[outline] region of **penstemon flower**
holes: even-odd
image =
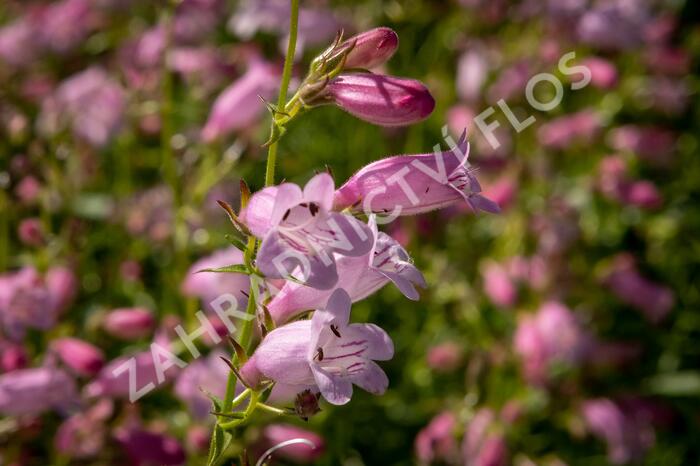
[[[288,278],[292,276],[313,288],[330,289],[337,283],[338,278],[335,255],[356,257],[366,254],[372,246],[372,234],[367,226],[352,216],[330,211],[333,202],[334,182],[329,174],[323,173],[312,178],[303,189],[293,183],[285,183],[273,188],[269,188],[251,198],[250,203],[242,217],[254,235],[263,239],[257,257],[257,267],[267,278]]]
[[[351,50],[347,55],[344,66],[347,69],[359,68],[366,69],[372,69],[384,63],[390,59],[396,51],[398,47],[399,41],[398,35],[391,28],[385,27],[379,27],[361,33],[346,40],[340,48],[352,46]]]
[[[350,208],[357,212],[390,213],[394,216],[418,214],[445,207],[464,199],[474,211],[481,210],[494,213],[500,212],[498,205],[481,195],[481,187],[473,172],[467,164],[469,147],[464,135],[450,151],[436,152],[432,154],[402,155],[386,158],[365,166],[336,191],[334,201],[336,209]]]
[[[369,223],[374,239],[372,249],[366,254],[360,257],[342,257],[337,260],[338,277],[338,286],[343,288],[354,302],[364,299],[380,289],[389,282],[393,282],[406,297],[415,301],[420,297],[414,286],[427,287],[422,274],[413,264],[406,250],[390,236],[377,230],[375,218],[372,216]],[[267,306],[273,319],[279,324],[289,321],[304,311],[321,307],[332,294],[334,290],[318,290],[293,282],[287,282],[277,295],[271,300]]]
[[[328,402],[339,405],[347,403],[352,395],[352,384],[356,385],[374,394],[382,394],[388,386],[387,376],[374,361],[392,359],[394,351],[393,344],[389,336],[380,328],[373,324],[349,324],[351,300],[344,290],[336,290],[322,310],[317,310],[311,319],[294,322],[278,328],[268,334],[245,365],[241,366],[241,375],[250,386],[259,386],[266,378],[284,386],[298,387],[298,394],[311,387],[315,387]]]

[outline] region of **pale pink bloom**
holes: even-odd
[[[341,288],[346,291],[354,302],[361,300],[377,291],[389,282],[393,282],[406,297],[412,300],[420,299],[415,286],[425,287],[426,283],[420,271],[414,266],[408,253],[390,236],[378,230],[373,216],[369,223],[373,238],[373,245],[370,251],[359,257],[341,257],[337,259],[338,280],[334,288],[323,290],[316,289],[300,284],[288,281],[267,305],[273,319],[279,324],[290,320],[301,312],[322,307],[328,300],[336,288]]]
[[[331,211],[333,203],[334,181],[326,172],[315,176],[306,184],[303,190],[296,184],[288,183],[266,188],[254,194],[241,217],[253,234],[262,240],[256,261],[258,268],[268,278],[284,278],[297,274],[297,279],[316,289],[332,289],[338,281],[337,256],[361,257],[370,251],[374,243],[374,238],[369,227],[352,216]]]
[[[524,61],[522,61],[503,69],[495,81],[487,91],[488,101],[493,104],[502,99],[506,101],[513,100],[517,98],[524,98],[527,83],[534,74],[531,69],[531,65]]]
[[[469,102],[473,102],[481,97],[482,89],[488,76],[490,65],[486,52],[482,47],[476,46],[470,48],[460,56],[457,66],[457,72],[456,83],[458,95],[463,99]],[[460,131],[468,125],[459,125]]]
[[[190,363],[179,375],[174,387],[174,394],[186,404],[194,419],[206,419],[212,409],[212,400],[206,395],[209,393],[223,400],[227,380],[230,370],[220,358],[225,354],[221,351],[214,351],[205,358],[198,359]]]
[[[311,320],[296,321],[275,329],[266,336],[253,355],[241,369],[241,374],[250,385],[257,386],[265,379],[273,380],[278,384],[296,389],[296,394],[310,387],[316,387],[328,402],[338,405],[346,404],[351,398],[354,384],[373,394],[382,395],[388,386],[388,378],[374,360],[390,360],[393,356],[394,350],[392,341],[382,329],[372,324],[349,324],[351,303],[350,298],[343,290],[336,290],[323,310],[316,310]]]
[[[155,325],[155,318],[150,310],[143,308],[135,307],[137,308],[121,308],[110,311],[103,319],[102,326],[107,333],[114,337],[124,340],[134,340],[142,338],[148,335],[152,332]]]
[[[584,43],[606,50],[620,50],[629,49],[641,44],[643,36],[643,28],[648,18],[646,9],[638,2],[611,1],[599,4],[588,10],[580,17],[577,28],[578,37]]]
[[[458,455],[458,448],[455,434],[457,419],[453,413],[446,411],[434,417],[427,426],[420,430],[414,441],[414,448],[416,456],[421,464],[430,464],[440,461],[451,463],[455,460]]]
[[[41,51],[42,46],[36,33],[35,23],[32,19],[31,14],[20,18],[0,28],[0,59],[8,65],[16,67],[21,67],[31,63],[37,58]]]
[[[56,2],[52,2],[48,8],[43,12],[40,23],[36,26],[36,31],[46,47],[58,53],[66,53],[82,44],[94,25],[92,6],[90,0],[64,0]]]
[[[369,69],[373,69],[389,60],[393,55],[398,47],[399,39],[397,34],[391,28],[385,27],[379,27],[361,33],[348,39],[344,43],[345,45],[354,43],[354,47],[346,57],[345,66],[346,69],[356,68]]]
[[[19,200],[21,202],[25,204],[32,204],[38,197],[42,188],[41,183],[33,176],[29,175],[24,177],[23,177],[15,189],[15,194]]]

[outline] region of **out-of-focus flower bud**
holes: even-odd
[[[615,150],[633,152],[641,158],[658,165],[667,165],[670,160],[675,149],[677,136],[672,131],[661,127],[651,126],[626,125],[615,129],[610,133],[610,143]]]
[[[516,303],[517,297],[517,287],[504,266],[494,262],[489,262],[483,267],[482,274],[484,285],[484,291],[491,301],[498,306],[504,308],[510,308]]]
[[[435,106],[435,102],[429,91],[421,82],[411,79],[365,73],[354,73],[352,74],[342,74],[328,83],[316,101],[306,102],[311,104],[331,102],[356,117],[374,124],[391,127],[409,125],[423,120],[431,114]]]
[[[63,370],[47,367],[20,369],[0,375],[0,413],[9,416],[15,416],[37,414],[53,408],[66,408],[73,404],[77,401],[77,391],[75,381]]]
[[[152,313],[148,310],[143,308],[123,308],[113,310],[106,315],[102,324],[105,331],[112,336],[124,340],[132,340],[141,338],[151,333],[155,324],[155,320]]]
[[[44,243],[45,237],[40,218],[28,218],[21,221],[18,227],[18,235],[21,242],[28,246],[40,246]]]
[[[596,57],[591,57],[582,61],[581,64],[589,69],[591,73],[591,84],[598,88],[606,90],[614,88],[618,82],[618,73],[617,69],[613,63],[602,58]]]
[[[186,456],[184,450],[176,439],[167,435],[138,429],[123,431],[117,432],[115,437],[122,447],[133,464],[144,465],[149,465],[154,464],[166,466],[173,466],[185,464]]]
[[[101,350],[93,345],[81,340],[74,338],[62,338],[52,342],[52,348],[63,362],[67,366],[77,374],[85,376],[91,376],[97,374],[104,364],[104,355]]]
[[[418,433],[414,441],[414,449],[417,457],[421,464],[431,464],[438,461],[453,464],[458,454],[458,449],[454,433],[457,421],[455,415],[450,412],[445,412],[438,415],[431,420],[429,424]]]
[[[481,408],[468,424],[466,430],[462,445],[463,464],[469,466],[502,466],[506,464],[507,457],[508,453],[506,444],[502,434],[494,430],[495,418],[493,411],[487,408]]]
[[[104,446],[107,429],[105,422],[113,413],[113,404],[111,400],[102,399],[86,411],[77,413],[67,419],[59,426],[54,439],[55,448],[63,454],[73,458],[89,458],[98,455]]]
[[[20,201],[25,204],[32,204],[39,196],[41,189],[41,185],[37,179],[31,175],[23,178],[22,179],[15,188],[15,194]]]
[[[8,372],[21,369],[27,366],[28,360],[28,355],[23,345],[8,342],[2,342],[0,345],[1,354],[0,359],[0,369],[3,372]]]

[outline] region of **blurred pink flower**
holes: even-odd
[[[78,412],[67,419],[58,427],[54,439],[54,444],[57,451],[71,458],[80,459],[95,457],[101,452],[104,446],[107,433],[106,422],[113,412],[113,405],[111,400],[103,399],[96,402],[93,406],[82,412]]]
[[[45,236],[41,220],[37,218],[27,218],[20,221],[18,228],[18,237],[22,243],[28,246],[41,246],[45,240]]]
[[[103,366],[105,360],[103,352],[98,348],[91,344],[75,338],[68,337],[64,337],[51,342],[51,347],[66,366],[78,375],[87,376],[92,376],[97,374]]]
[[[458,96],[468,102],[474,102],[481,97],[482,91],[490,70],[490,65],[486,51],[482,46],[477,45],[471,47],[460,56],[457,66],[457,72],[456,83]],[[460,130],[466,127],[466,125],[461,125]]]
[[[581,65],[587,67],[591,73],[591,85],[601,89],[608,90],[617,86],[618,82],[618,72],[614,63],[602,58],[593,56],[585,59],[582,61]]]
[[[623,204],[631,205],[646,209],[655,209],[661,206],[663,200],[661,195],[655,185],[649,181],[644,180],[636,181],[629,179],[626,173],[627,169],[623,158],[618,156],[610,156],[603,159],[600,164],[598,185],[602,193],[610,199]]]
[[[578,23],[577,32],[579,38],[582,42],[604,50],[620,50],[629,49],[641,44],[644,25],[648,19],[647,12],[642,3],[638,1],[628,2],[616,0],[607,2],[602,2],[592,7],[581,16]]]
[[[590,109],[586,109],[573,114],[560,117],[543,124],[539,129],[537,134],[539,142],[546,147],[557,149],[564,149],[577,142],[591,144],[593,139],[599,131],[601,127],[601,121],[596,112]]]
[[[41,183],[33,176],[29,175],[22,178],[15,189],[15,194],[22,204],[32,204],[38,197],[42,188]]]
[[[500,264],[493,262],[488,262],[482,269],[482,275],[484,283],[484,291],[491,301],[498,306],[504,308],[510,308],[515,305],[517,298],[517,287],[505,268]]]
[[[615,258],[611,271],[605,279],[605,283],[620,300],[638,310],[652,323],[658,323],[664,319],[673,308],[675,301],[674,293],[670,288],[652,281],[642,276],[637,269],[634,258],[627,254],[621,254]]]
[[[613,148],[620,151],[628,151],[633,152],[641,158],[658,165],[667,165],[670,161],[676,146],[676,135],[670,130],[661,127],[655,126],[626,125],[615,129],[610,133],[610,143]]]
[[[269,100],[276,92],[279,80],[280,70],[278,66],[259,59],[252,59],[245,74],[225,89],[216,99],[213,104],[208,118],[201,132],[201,136],[204,141],[209,142],[226,136],[231,133],[245,129],[256,123],[265,109],[264,103],[260,100],[260,96]]]
[[[30,17],[26,16],[18,19],[0,28],[0,59],[8,65],[16,67],[21,67],[33,62],[40,53],[42,46],[36,33],[34,23]]]
[[[220,358],[225,355],[223,351],[215,350],[206,357],[198,359],[190,363],[179,375],[173,389],[177,397],[185,403],[194,419],[206,419],[212,409],[212,400],[205,394],[209,393],[223,400],[228,375],[230,370]]]
[[[457,421],[456,416],[449,411],[445,411],[432,419],[427,426],[419,431],[414,441],[414,450],[420,464],[429,464],[440,461],[445,462],[449,464],[454,463],[458,455],[458,448],[455,433]]]
[[[466,466],[505,466],[508,454],[505,440],[502,435],[495,430],[495,416],[492,410],[488,408],[482,408],[475,413],[471,420],[467,425],[462,445],[462,452],[463,464]]]
[[[39,414],[50,409],[67,409],[78,401],[76,382],[64,370],[48,367],[36,368],[20,369],[0,375],[0,413],[7,416],[17,416],[35,414]]]
[[[102,326],[107,333],[112,336],[124,340],[134,340],[142,338],[148,335],[152,332],[156,322],[154,316],[150,310],[143,308],[136,307],[134,308],[121,308],[112,310],[105,315],[102,322]]]
[[[138,466],[151,466],[155,465],[164,466],[175,466],[185,464],[186,458],[184,450],[176,438],[160,433],[139,429],[141,428],[133,428],[131,429],[122,429],[115,434],[115,438],[121,446],[130,461],[129,465]]]
[[[458,368],[462,362],[463,348],[457,342],[445,342],[429,348],[426,357],[427,363],[429,367],[437,372],[450,372]]]
[[[26,350],[24,346],[18,343],[0,341],[0,371],[5,372],[9,372],[20,369],[25,368],[29,362],[29,358]]]
[[[243,253],[234,247],[230,247],[218,251],[195,262],[189,269],[181,285],[181,292],[186,296],[199,298],[205,310],[211,310],[212,303],[218,298],[226,293],[232,295],[237,299],[238,310],[244,310],[247,304],[246,294],[251,286],[247,275],[237,273],[199,272],[206,269],[214,269],[243,263]]]
[[[666,46],[664,47],[652,47],[647,50],[645,54],[645,59],[647,66],[652,72],[670,75],[674,75],[683,76],[688,74],[691,66],[691,58],[688,52],[683,49]]]
[[[121,86],[108,75],[106,71],[101,68],[94,66],[71,76],[60,84],[52,97],[44,101],[39,121],[45,133],[52,134],[59,130],[62,125],[69,122],[75,136],[96,147],[103,147],[118,133],[123,124],[123,120],[126,109],[126,95]]]
[[[493,104],[502,99],[506,101],[522,99],[525,95],[526,84],[533,74],[530,64],[524,61],[521,61],[503,69],[498,76],[495,82],[487,89],[488,102]]]
[[[538,385],[546,383],[550,378],[550,371],[554,364],[565,364],[571,366],[575,366],[582,362],[590,349],[591,338],[585,331],[577,320],[574,314],[565,306],[556,302],[544,303],[535,315],[526,316],[520,319],[513,341],[514,349],[521,359],[523,367],[523,374],[528,382]]]
[[[304,439],[309,441],[315,445],[314,449],[309,444],[293,444],[280,449],[275,452],[273,456],[295,462],[301,464],[310,464],[319,459],[323,454],[325,450],[325,440],[318,434],[309,430],[287,424],[277,423],[266,426],[262,432],[262,437],[258,446],[259,450],[265,450],[286,441],[294,439]]]
[[[36,30],[45,46],[57,53],[66,53],[82,44],[94,26],[91,0],[63,0],[56,2],[52,2],[43,13],[40,22],[36,25]]]

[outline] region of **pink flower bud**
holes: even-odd
[[[21,242],[28,246],[41,246],[44,242],[44,234],[40,219],[36,218],[28,218],[21,221],[18,227],[18,235]]]
[[[355,46],[347,56],[345,64],[345,69],[355,68],[372,69],[388,61],[398,48],[399,39],[397,34],[391,28],[385,27],[379,27],[364,32],[346,40],[344,45],[355,42]]]
[[[617,85],[618,79],[618,71],[613,63],[604,59],[597,57],[590,57],[582,62],[582,65],[588,68],[591,73],[591,85],[604,90],[612,89]]]
[[[503,266],[495,262],[491,262],[484,266],[482,273],[484,284],[484,291],[491,301],[496,305],[503,308],[510,308],[516,303],[517,297],[517,289],[513,280]]]
[[[149,310],[141,308],[123,308],[111,311],[104,319],[102,326],[108,334],[117,338],[125,340],[132,340],[141,338],[149,334],[152,330],[156,321]]]
[[[640,158],[658,165],[666,165],[670,160],[675,148],[677,136],[671,131],[661,127],[651,126],[626,125],[613,130],[610,135],[610,142],[613,148],[620,151],[628,151],[636,153]]]
[[[176,439],[167,435],[138,429],[117,432],[115,437],[122,447],[133,464],[142,465],[155,464],[167,466],[172,466],[185,464],[186,456],[183,448]]]
[[[0,361],[0,369],[4,372],[8,372],[24,368],[27,364],[28,360],[28,356],[25,349],[21,344],[9,343],[3,343],[0,347],[1,352]]]
[[[75,338],[62,338],[52,342],[52,348],[63,362],[67,366],[79,375],[90,376],[97,374],[104,364],[104,355],[100,349],[91,344]]]
[[[23,178],[15,188],[15,194],[20,201],[25,204],[32,204],[39,196],[41,189],[41,184],[36,178],[30,175]]]
[[[337,105],[344,110],[356,117],[374,124],[391,127],[409,125],[423,120],[431,114],[435,106],[435,101],[426,87],[419,81],[410,79],[365,73],[342,74],[330,82],[326,88],[324,94]]]
[[[437,461],[447,462],[452,464],[456,457],[458,449],[454,433],[457,421],[455,415],[450,412],[443,412],[432,419],[429,424],[420,431],[416,437],[414,443],[415,453],[421,464],[431,464]]]

